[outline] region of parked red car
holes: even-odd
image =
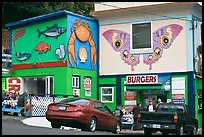
[[[121,130],[121,122],[119,118],[117,116],[113,115],[112,111],[103,103],[97,100],[92,99],[88,98],[68,98],[56,103],[52,103],[48,105],[48,108],[46,112],[46,119],[51,122],[52,129],[53,128],[60,128],[61,126],[65,126],[79,128],[85,131],[90,131],[92,132],[96,130],[110,130],[114,133],[119,134]]]

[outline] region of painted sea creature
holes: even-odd
[[[55,37],[58,38],[58,36],[59,36],[66,31],[66,28],[64,27],[59,27],[56,23],[51,27],[47,27],[47,29],[43,31],[40,31],[38,28],[37,30],[39,34],[38,35],[38,39],[43,33],[43,35],[51,37]]]
[[[172,44],[175,39],[181,31],[183,28],[182,26],[175,24],[171,24],[160,28],[153,32],[153,52],[149,54],[143,54],[143,62],[148,65],[150,65],[149,69],[151,70],[152,68],[152,64],[158,61],[161,57],[163,53],[163,49],[168,49]],[[112,48],[117,52],[120,52],[121,57],[127,64],[132,66],[131,67],[132,71],[134,71],[134,66],[140,63],[140,54],[136,54],[130,53],[130,34],[127,33],[123,31],[117,30],[112,30],[112,29],[104,32],[103,35],[107,41],[111,44]]]
[[[64,59],[66,53],[65,50],[65,46],[64,45],[60,45],[60,47],[56,49],[56,56],[60,59]]]
[[[15,55],[16,55],[16,59],[20,61],[23,61],[28,59],[32,56],[31,55],[30,53],[20,53],[16,52]]]
[[[80,61],[81,63],[85,63],[88,55],[87,56],[87,51],[85,47],[81,47],[79,50],[78,57],[79,55]]]
[[[73,58],[76,65],[77,64],[75,52],[75,47],[74,43],[76,39],[76,38],[80,40],[82,42],[87,42],[88,40],[88,44],[89,42],[91,48],[90,49],[91,58],[90,59],[90,65],[92,68],[92,62],[94,62],[94,66],[96,67],[97,58],[96,45],[94,41],[92,36],[92,32],[89,26],[88,22],[81,22],[81,20],[76,20],[73,25],[71,29],[71,33],[72,32],[70,37],[68,41],[68,58],[70,63],[73,68],[74,66],[72,60]]]
[[[51,47],[49,47],[51,46],[43,42],[41,42],[36,46],[35,50],[37,50],[40,55],[42,52],[42,51],[47,52],[48,49],[49,51]]]
[[[25,34],[25,30],[23,29],[16,31],[13,36],[13,41],[12,39],[14,46],[15,49],[16,47],[15,41],[19,38],[23,36]]]

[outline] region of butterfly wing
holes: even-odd
[[[172,24],[160,28],[153,32],[153,53],[149,54],[145,54],[143,55],[144,59],[143,62],[148,65],[150,65],[150,71],[152,68],[152,64],[158,61],[160,57],[161,57],[163,53],[163,49],[167,49],[171,46],[175,39],[181,31],[184,28],[180,25],[176,24]]]
[[[120,52],[121,57],[124,61],[126,63],[132,67],[132,71],[134,71],[134,66],[138,64],[139,62],[139,54],[134,54],[136,55],[130,54],[130,35],[127,33],[123,31],[111,29],[106,31],[103,34],[104,38],[109,42],[112,47],[116,52]]]

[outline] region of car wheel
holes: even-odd
[[[96,118],[92,117],[89,124],[88,125],[88,131],[94,132],[96,129]]]
[[[52,128],[60,128],[61,126],[59,123],[55,122],[51,122],[51,123]]]
[[[152,133],[150,129],[144,128],[144,134],[147,135],[151,135]]]
[[[115,129],[114,129],[113,133],[118,134],[120,134],[121,129],[121,125],[119,121],[116,125]]]
[[[184,133],[183,126],[181,126],[180,129],[177,130],[176,135],[183,135]]]
[[[197,135],[197,128],[195,126],[192,131],[191,130],[190,135]]]

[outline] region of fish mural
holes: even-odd
[[[65,46],[64,45],[60,45],[60,47],[56,49],[56,55],[58,59],[64,59],[66,53],[65,50]]]
[[[161,57],[163,53],[163,49],[167,49],[171,46],[175,39],[176,38],[183,28],[183,27],[177,24],[171,24],[160,28],[153,32],[153,52],[149,54],[143,54],[143,62],[148,65],[150,66],[149,69],[150,71],[152,68],[152,64],[158,61]],[[122,60],[129,65],[131,65],[131,70],[134,71],[134,66],[140,63],[140,54],[130,54],[130,34],[127,33],[123,31],[111,29],[106,31],[103,34],[104,38],[108,41],[114,50],[115,51],[120,53]]]
[[[16,31],[13,36],[13,41],[12,39],[14,46],[15,49],[16,47],[15,41],[19,38],[23,36],[25,34],[25,30],[23,29]]]
[[[46,36],[53,37],[59,38],[57,37],[59,36],[66,31],[66,28],[62,27],[59,27],[56,23],[51,27],[47,27],[47,29],[43,31],[41,31],[38,29],[37,28],[38,33],[38,37],[39,39],[42,34]]]
[[[50,50],[51,47],[49,47],[51,46],[43,42],[41,42],[36,46],[35,50],[37,50],[39,54],[43,53],[41,52],[44,51],[44,53],[48,51],[46,50]]]
[[[28,59],[32,56],[31,55],[30,53],[20,53],[16,52],[15,55],[16,55],[16,59],[20,61],[23,61]]]

